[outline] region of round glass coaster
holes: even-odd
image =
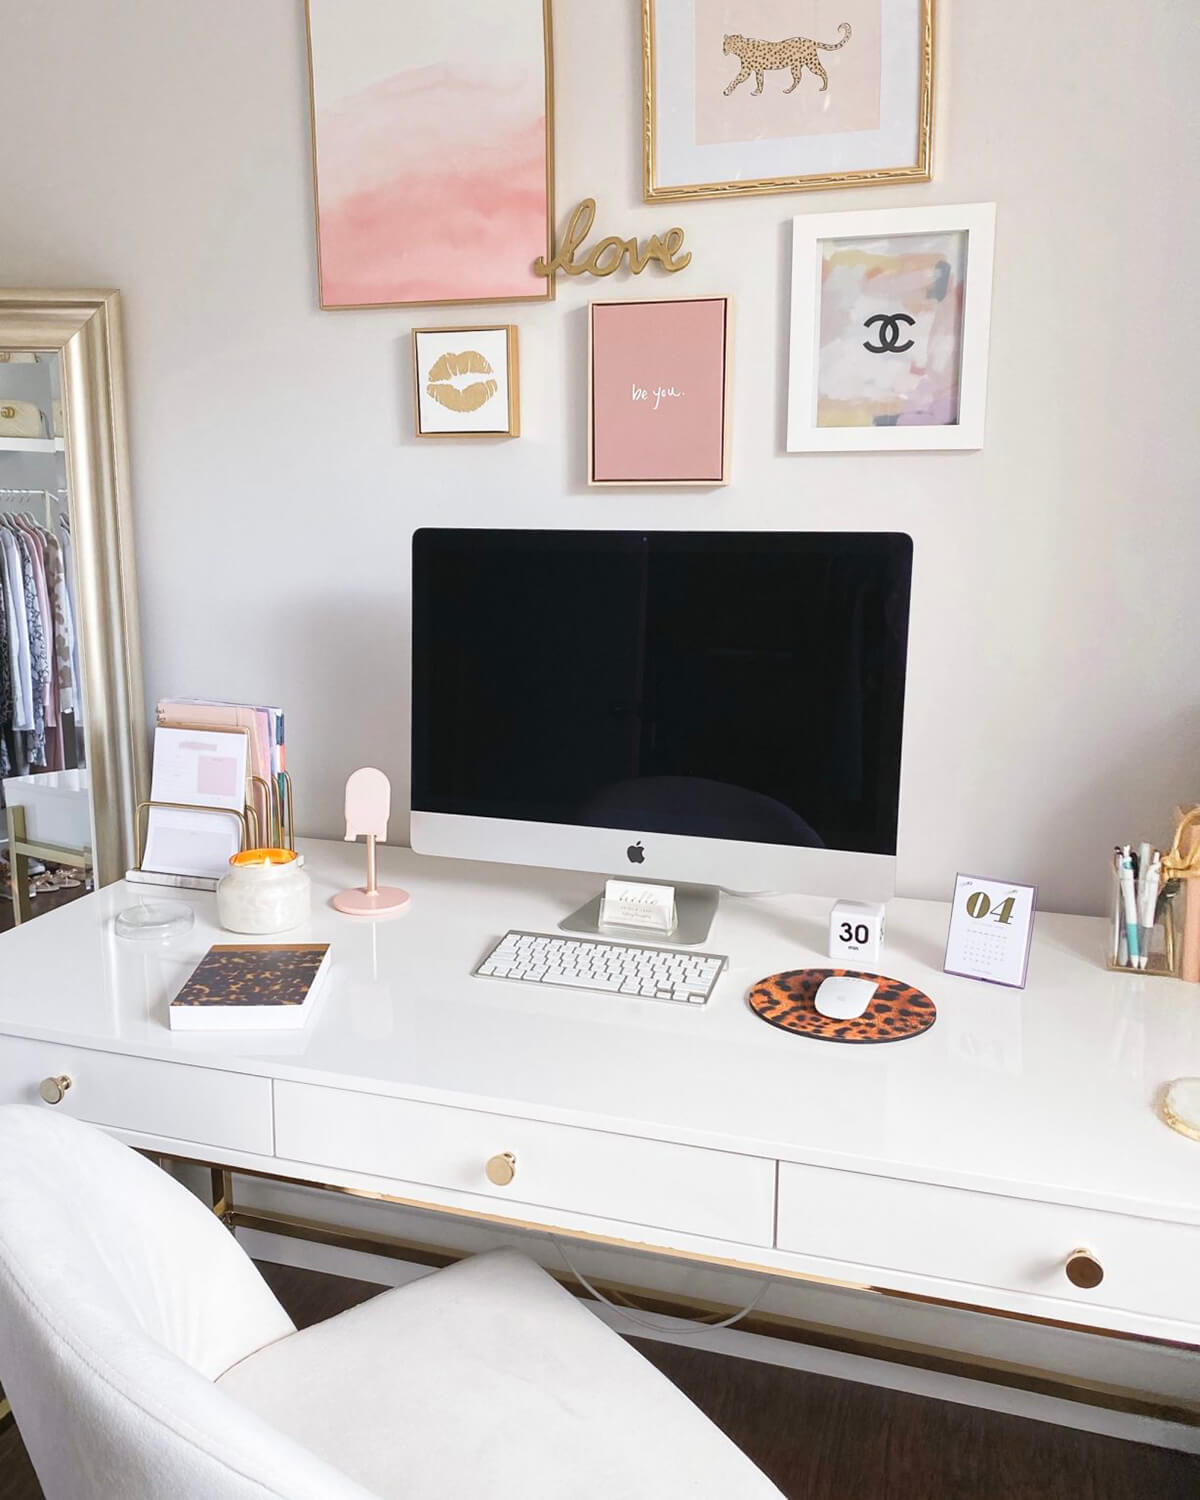
[[[114,929],[117,937],[140,942],[165,942],[185,935],[194,926],[195,916],[191,906],[174,900],[153,899],[141,901],[121,911],[114,919]]]
[[[1163,1119],[1171,1128],[1188,1137],[1200,1141],[1200,1077],[1176,1079],[1164,1089],[1160,1110]]]

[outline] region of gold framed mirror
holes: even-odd
[[[62,551],[73,581],[71,651],[78,700],[75,725],[90,803],[90,861],[96,887],[119,880],[134,861],[135,808],[145,794],[147,747],[125,420],[119,294],[110,290],[0,289],[0,358],[7,364],[47,365],[47,390],[55,392],[53,417],[44,412],[42,436],[10,438],[0,456],[9,463],[0,485],[18,511],[21,496],[45,489],[45,523],[31,504],[27,523],[50,527],[53,508],[68,542]],[[57,488],[31,465],[34,451],[56,455]],[[15,399],[9,401],[18,423],[24,411]],[[75,753],[68,750],[64,764],[69,768]],[[46,754],[43,767],[56,757]]]

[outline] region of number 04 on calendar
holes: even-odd
[[[956,879],[944,966],[945,972],[1019,988],[1025,986],[1038,888],[959,874]]]

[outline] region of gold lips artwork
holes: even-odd
[[[457,413],[471,413],[478,410],[497,393],[499,387],[491,366],[485,357],[477,351],[469,350],[457,353],[445,353],[432,365],[428,373],[427,394],[440,405]],[[452,383],[456,377],[476,374],[489,377],[461,387]]]

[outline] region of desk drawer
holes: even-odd
[[[1200,1323],[1200,1228],[864,1174],[780,1163],[777,1248],[851,1263],[1083,1303],[1090,1306],[1119,1308],[1185,1322]],[[1085,1247],[1104,1270],[1100,1284],[1090,1289],[1075,1286],[1066,1274],[1068,1257]]]
[[[263,1155],[272,1154],[271,1080],[199,1067],[20,1038],[0,1037],[0,1103],[34,1103],[49,1109],[39,1098],[39,1085],[44,1078],[69,1075],[72,1085],[56,1108],[62,1113],[102,1125],[202,1146],[225,1147]]]
[[[275,1126],[278,1157],[493,1198],[501,1211],[517,1203],[750,1244],[770,1245],[773,1229],[775,1163],[771,1160],[338,1089],[276,1081]],[[507,1152],[515,1157],[515,1178],[505,1186],[494,1185],[485,1173],[488,1160]]]

